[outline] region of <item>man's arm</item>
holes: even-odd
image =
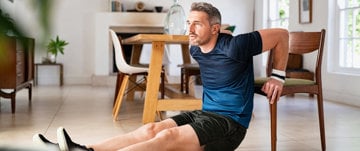
[[[280,71],[285,71],[287,64],[288,59],[289,43],[289,34],[287,30],[283,29],[266,29],[262,30],[259,30],[262,40],[263,52],[270,50],[272,50],[273,58],[273,69]],[[263,85],[262,90],[263,91],[267,94],[267,98],[268,98],[271,104],[278,100],[281,94],[283,87],[283,83],[277,79],[271,78]]]

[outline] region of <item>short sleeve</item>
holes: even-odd
[[[238,35],[233,38],[231,42],[231,51],[227,52],[229,53],[228,56],[236,60],[242,61],[247,60],[251,57],[260,54],[262,51],[262,41],[260,33],[258,31],[254,31],[254,32],[243,34]]]

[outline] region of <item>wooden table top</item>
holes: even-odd
[[[158,34],[139,34],[125,39],[123,40],[122,41],[123,44],[139,44],[150,43],[155,41],[164,42],[168,44],[188,44],[189,42],[189,40],[188,35],[176,35]]]

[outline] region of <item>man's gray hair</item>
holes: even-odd
[[[208,3],[204,2],[194,2],[191,7],[191,10],[189,11],[197,11],[206,12],[204,13],[208,14],[209,20],[210,25],[219,24],[221,24],[221,14],[217,8]]]

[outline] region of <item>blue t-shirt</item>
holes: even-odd
[[[247,128],[248,128],[253,108],[254,87],[253,56],[262,52],[262,41],[259,32],[255,31],[250,33],[234,36],[227,34],[220,34],[214,49],[207,53],[202,53],[198,46],[191,46],[190,50],[191,56],[200,64],[201,77],[203,85],[203,103],[202,110],[216,113],[230,117],[240,124]]]

